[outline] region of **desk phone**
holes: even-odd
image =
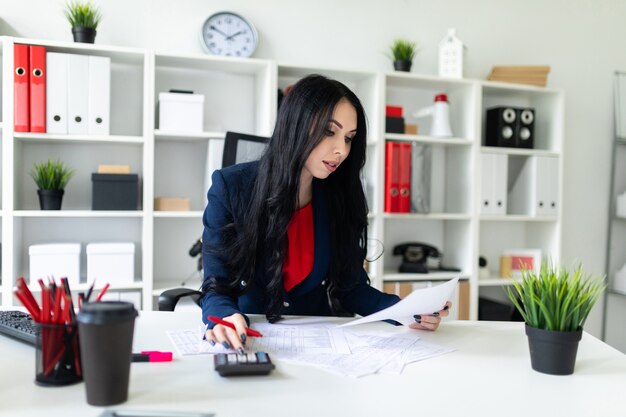
[[[219,353],[214,355],[214,362],[215,370],[222,376],[236,376],[259,375],[268,375],[275,367],[271,361],[268,354],[264,352],[257,352],[255,353],[248,353],[243,355],[232,353]]]

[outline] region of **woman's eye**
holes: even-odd
[[[325,128],[324,134],[327,136],[333,136],[334,134],[334,133],[331,129],[327,128],[326,130]]]
[[[345,137],[345,142],[347,143],[351,143],[354,139],[353,135],[352,137]]]

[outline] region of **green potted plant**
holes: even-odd
[[[102,17],[99,8],[88,1],[86,2],[75,0],[66,4],[65,11],[65,15],[72,27],[72,31],[75,42],[88,43],[95,43],[96,29]]]
[[[44,162],[35,163],[30,174],[34,180],[38,187],[38,193],[41,210],[60,210],[65,186],[74,174],[74,170],[66,168],[63,162],[48,160]]]
[[[410,72],[411,66],[418,49],[416,43],[405,39],[395,39],[390,47],[390,54],[393,61],[394,67],[395,70],[400,71]]]
[[[558,268],[554,265],[543,263],[539,273],[529,270],[522,271],[521,281],[506,289],[508,298],[512,301],[526,323],[525,328],[528,337],[532,369],[540,372],[555,375],[568,375],[573,373],[576,359],[578,344],[582,336],[583,325],[593,306],[605,287],[604,280],[584,274],[580,265],[571,273],[563,267]]]

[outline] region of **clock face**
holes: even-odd
[[[230,12],[219,12],[209,17],[204,23],[202,27],[202,41],[203,45],[207,51],[215,55],[241,57],[248,57],[252,55],[256,48],[258,41],[256,30],[253,25],[240,15]]]

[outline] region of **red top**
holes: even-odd
[[[311,272],[313,268],[314,258],[314,233],[312,204],[310,203],[295,212],[288,226],[288,245],[286,257],[283,266],[284,288],[288,292],[305,279]]]
[[[440,101],[444,102],[448,102],[447,95],[443,93],[442,93],[435,95],[435,102],[439,102]]]

